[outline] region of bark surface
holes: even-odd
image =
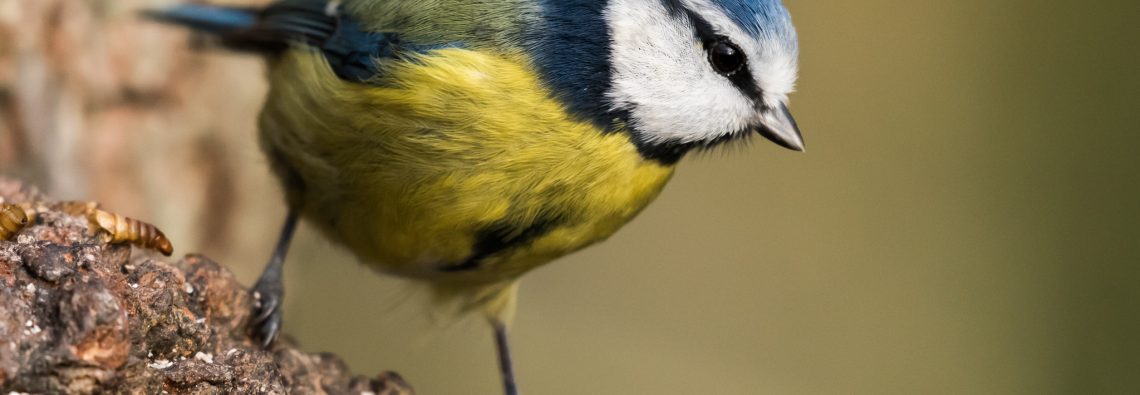
[[[0,393],[42,393],[219,394],[223,393],[264,394],[306,393],[410,395],[414,391],[395,373],[383,373],[372,378],[353,376],[343,362],[332,354],[305,354],[288,340],[279,341],[271,350],[263,350],[251,341],[245,329],[255,300],[227,269],[203,256],[189,255],[176,261],[164,259],[157,253],[105,242],[106,238],[90,232],[86,218],[48,209],[9,240],[0,240]],[[36,202],[43,207],[49,207],[47,198],[15,181],[0,179],[0,203]]]

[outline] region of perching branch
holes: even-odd
[[[229,271],[205,257],[191,255],[174,262],[125,244],[109,244],[110,238],[90,230],[91,220],[81,215],[51,209],[37,213],[36,220],[0,242],[0,393],[121,393],[142,394],[299,393],[411,395],[414,391],[395,373],[383,373],[373,378],[353,377],[344,363],[332,354],[306,354],[287,341],[280,341],[270,350],[261,350],[244,331],[254,301],[246,288],[239,284]],[[0,203],[46,202],[46,198],[17,182],[0,178]]]

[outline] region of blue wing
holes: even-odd
[[[282,0],[260,9],[199,5],[181,5],[165,10],[145,13],[152,19],[186,26],[196,30],[219,36],[226,46],[238,50],[270,54],[279,53],[298,43],[318,48],[326,57],[336,75],[343,79],[356,82],[368,82],[379,73],[375,60],[394,57],[403,51],[411,50],[418,52],[429,48],[401,44],[398,32],[373,32],[364,30],[359,23],[341,8],[329,9],[327,0]]]

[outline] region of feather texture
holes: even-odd
[[[789,17],[778,0],[343,0],[281,0],[258,11],[194,6],[180,7],[159,17],[221,35],[232,46],[271,54],[271,91],[260,119],[261,143],[284,184],[290,204],[329,237],[381,271],[429,281],[441,300],[458,301],[463,308],[479,308],[501,323],[510,320],[517,277],[556,258],[609,237],[656,197],[672,174],[674,165],[688,150],[727,142],[756,127],[766,110],[782,108],[795,77],[795,38]],[[708,43],[732,39],[751,61],[749,71],[730,81],[709,65]]]
[[[376,85],[353,84],[338,78],[318,51],[291,50],[273,67],[270,98],[261,119],[262,143],[280,173],[296,175],[304,187],[290,189],[291,199],[323,232],[381,270],[404,276],[430,280],[439,289],[512,289],[503,285],[537,266],[608,237],[650,202],[672,174],[672,167],[644,160],[625,134],[605,134],[592,123],[575,120],[546,90],[525,58],[496,56],[461,48],[443,48],[405,60],[382,60],[383,75]],[[525,238],[527,242],[495,250],[466,271],[447,270],[477,254],[480,236],[489,229],[505,234],[521,234],[552,217],[559,221]],[[497,300],[483,292],[443,292],[439,295],[481,295],[478,299]]]

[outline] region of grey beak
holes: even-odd
[[[759,134],[777,144],[788,149],[801,152],[805,150],[805,145],[803,139],[796,122],[787,108],[786,104],[781,103],[778,109],[772,109],[765,111],[761,124],[757,130]]]

